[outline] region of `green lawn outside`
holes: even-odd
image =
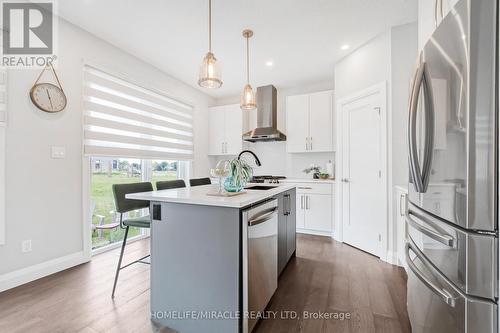
[[[142,181],[140,175],[129,176],[126,172],[113,172],[111,177],[106,173],[92,173],[91,196],[92,203],[95,204],[94,216],[91,223],[98,224],[99,220],[95,215],[100,215],[104,216],[104,223],[111,223],[114,215],[113,213],[115,209],[112,191],[112,185],[138,182]],[[124,234],[124,230],[118,227],[114,230],[109,231],[105,230],[101,231],[101,236],[96,230],[92,234],[92,247],[97,248],[123,239]],[[170,180],[177,179],[177,171],[153,171],[153,185],[156,181],[165,180]],[[140,234],[140,230],[132,227],[129,231],[129,238]],[[130,216],[134,216],[133,213],[138,214],[138,212],[133,212]]]

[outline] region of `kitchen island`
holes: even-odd
[[[222,197],[207,195],[217,191],[218,185],[208,185],[186,188],[131,194],[126,198],[150,201],[152,218],[151,235],[151,318],[155,323],[182,332],[250,332],[276,288],[278,276],[295,252],[295,187],[290,185],[267,186],[245,189],[246,193],[230,197]]]

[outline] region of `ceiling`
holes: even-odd
[[[219,0],[212,0],[213,24],[213,52],[222,65],[223,87],[215,90],[202,89],[197,84],[199,65],[207,50],[208,0],[74,0],[57,2],[60,16],[118,47],[138,57],[171,75],[216,98],[238,95],[245,82],[245,41],[241,34],[243,28],[251,28],[255,35],[250,41],[250,81],[253,86],[272,84],[283,88],[333,79],[334,63],[356,48],[392,26],[417,21],[417,0]],[[340,50],[345,43],[350,46],[348,50]],[[266,66],[267,61],[273,61],[273,67]]]

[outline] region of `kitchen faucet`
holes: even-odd
[[[255,161],[256,165],[260,167],[261,165],[261,163],[259,159],[256,155],[256,154],[249,150],[243,150],[238,156],[238,160],[240,160],[240,158],[244,153],[248,153],[252,155],[255,159]]]

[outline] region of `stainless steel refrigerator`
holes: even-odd
[[[413,332],[498,332],[498,155],[499,150],[498,141],[498,0],[461,0],[443,20],[421,52],[412,85],[409,106],[408,141],[410,178],[406,222],[406,257],[408,268],[408,310]]]

